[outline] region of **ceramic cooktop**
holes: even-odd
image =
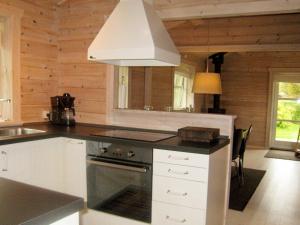
[[[102,131],[97,133],[91,134],[95,136],[110,137],[119,138],[124,139],[142,141],[151,142],[155,142],[159,141],[173,137],[177,136],[173,134],[158,133],[150,132],[135,131],[129,130],[108,130],[106,131]]]

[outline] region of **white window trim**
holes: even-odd
[[[13,125],[20,124],[21,122],[21,87],[20,89],[21,78],[20,74],[21,70],[21,66],[20,61],[21,53],[20,49],[21,41],[21,19],[25,11],[5,4],[0,4],[0,15],[6,18],[5,26],[7,27],[7,33],[8,37],[10,37],[8,45],[11,50],[11,54],[10,58],[11,64],[9,69],[12,76],[12,97],[11,95],[12,103],[12,120],[8,122],[0,122],[0,126]]]
[[[287,82],[300,82],[300,76],[299,78],[300,68],[270,68],[269,71],[270,75],[269,84],[268,107],[267,117],[266,132],[266,146],[271,147],[274,145],[273,138],[275,134],[275,132],[274,123],[272,127],[272,122],[275,118],[277,116],[277,112],[273,112],[277,109],[276,96],[273,94],[277,92],[276,88],[278,88],[276,84],[275,86],[275,81]],[[289,149],[293,148],[293,144],[288,142],[280,141],[276,141],[276,147],[284,149]],[[275,105],[272,103],[275,102],[275,103]]]
[[[175,79],[173,81],[173,101],[172,106],[173,104],[173,109],[174,111],[178,111],[187,110],[185,109],[191,105],[194,109],[194,93],[192,97],[193,99],[189,101],[190,95],[188,92],[189,89],[191,89],[193,88],[189,86],[189,80],[186,85],[187,85],[186,90],[186,103],[187,103],[186,107],[180,108],[175,108],[175,103],[174,99],[175,93],[174,95],[175,90],[175,86],[174,81]],[[193,77],[195,73],[195,68],[192,66],[188,64],[183,64],[185,63],[181,64],[188,69],[182,69],[179,65],[179,67],[175,69],[174,73],[174,77],[175,78],[175,74],[178,73],[180,75],[193,80]],[[188,104],[190,103],[188,102],[193,102],[193,104]]]

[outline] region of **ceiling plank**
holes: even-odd
[[[172,4],[172,1],[170,1],[169,5],[162,5],[158,3],[163,0],[156,0],[155,5],[156,9],[160,17],[165,20],[191,19],[192,18],[203,18],[226,17],[252,15],[280,14],[283,13],[293,13],[300,12],[300,0],[264,0],[242,1],[230,1],[215,3],[209,3],[209,1],[200,1],[197,5],[197,0],[194,0],[195,3],[192,6],[190,0],[188,4],[181,3],[180,5]]]
[[[252,44],[254,45],[212,45],[208,47],[209,46],[181,46],[177,47],[179,52],[184,53],[190,53],[209,52],[259,52],[263,51],[270,52],[275,52],[296,51],[296,52],[300,51],[300,44],[264,44],[256,45]]]

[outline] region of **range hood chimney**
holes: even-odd
[[[151,4],[143,0],[121,0],[118,4],[101,29],[91,44],[88,49],[88,60],[121,66],[178,66],[180,63],[180,56],[173,42],[156,12]]]

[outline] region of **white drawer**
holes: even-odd
[[[163,163],[158,162],[154,162],[153,169],[153,174],[156,175],[170,177],[182,179],[192,180],[196,181],[207,182],[208,180],[208,169],[204,168],[196,167],[191,167],[178,165]]]
[[[195,167],[208,168],[209,159],[209,155],[190,153],[183,152],[164,150],[158,149],[154,149],[153,156],[153,161],[156,162],[168,163],[172,164],[181,165],[191,166]]]
[[[206,209],[207,201],[207,184],[205,183],[193,181],[183,180],[178,179],[174,178],[163,177],[154,175],[153,178],[153,200],[168,203],[184,206],[195,208]]]
[[[205,225],[206,215],[205,210],[195,209],[180,206],[176,206],[169,204],[152,201],[152,225],[177,225],[181,224],[188,225]]]

